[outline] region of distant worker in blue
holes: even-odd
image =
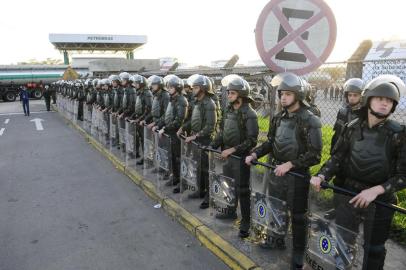
[[[20,102],[22,102],[24,113],[25,116],[30,116],[29,103],[29,93],[26,87],[24,86],[22,86],[20,92]]]

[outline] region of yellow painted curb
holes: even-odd
[[[125,173],[133,182],[139,186],[141,185],[144,180],[143,178],[135,169],[131,168],[125,167]]]
[[[146,192],[149,197],[156,201],[160,203],[162,203],[162,199],[157,192],[155,186],[149,181],[142,181],[141,185],[140,187]]]
[[[201,226],[196,228],[196,236],[204,245],[229,266],[233,269],[259,269],[255,263],[245,255],[237,249],[222,238],[212,230],[205,226]]]
[[[165,199],[162,204],[164,209],[172,216],[176,218],[185,228],[196,236],[196,228],[197,228],[204,225],[200,220],[191,214],[172,199]]]
[[[145,192],[149,197],[158,202],[161,203],[162,207],[169,215],[173,217],[189,231],[208,249],[232,269],[239,270],[262,270],[252,260],[222,238],[212,230],[206,226],[197,218],[190,213],[173,200],[169,198],[162,198],[152,183],[141,175],[133,168],[127,168],[124,163],[111,153],[100,143],[79,126],[63,116],[60,112],[59,114],[64,118],[77,130],[85,137],[88,142],[112,162],[115,167],[127,176]],[[53,106],[55,111],[59,110],[54,106]]]

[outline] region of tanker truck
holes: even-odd
[[[0,98],[7,102],[15,101],[19,93],[19,88],[24,85],[30,93],[31,98],[40,99],[42,96],[44,85],[60,80],[62,78],[67,66],[63,65],[59,66],[43,65],[9,65],[7,66],[0,66]]]

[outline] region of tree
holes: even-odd
[[[45,60],[43,60],[41,61],[33,58],[26,61],[16,63],[19,65],[59,65],[63,64],[63,61],[60,59],[56,59],[48,58]]]

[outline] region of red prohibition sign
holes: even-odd
[[[279,5],[287,0],[274,0],[269,2],[262,11],[258,19],[255,32],[257,48],[262,60],[272,71],[277,72],[291,71],[298,75],[304,75],[316,69],[322,64],[324,63],[332,51],[335,43],[337,30],[334,15],[329,6],[322,0],[299,0],[309,2],[316,6],[320,11],[314,14],[299,27],[295,29],[290,25],[289,21],[283,13]],[[322,51],[321,55],[316,55],[313,51],[303,40],[301,36],[303,34],[314,25],[326,17],[328,24],[328,28],[325,29],[325,38],[328,38],[327,46]],[[277,64],[273,59],[274,56],[283,50],[286,46],[293,42],[294,42],[308,60],[301,67],[294,69],[290,69],[281,64]],[[265,24],[269,16],[275,16],[278,22],[285,32],[287,34],[270,49],[265,49],[264,42],[264,32]],[[279,25],[274,25],[275,32],[279,30]],[[312,38],[310,34],[310,39]]]

